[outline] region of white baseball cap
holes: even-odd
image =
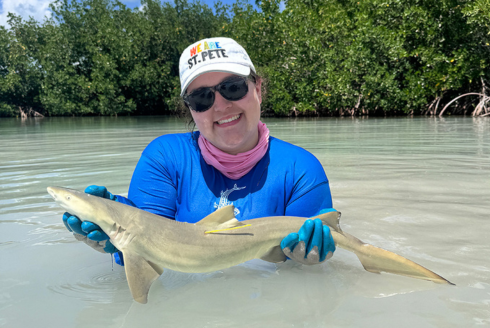
[[[235,74],[241,76],[248,76],[251,70],[255,73],[255,68],[247,53],[244,48],[232,39],[221,37],[204,39],[194,43],[185,49],[181,55],[179,64],[181,88],[181,96],[183,96],[187,88],[192,81],[200,75],[209,72],[225,72]]]

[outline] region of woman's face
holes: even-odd
[[[255,84],[247,79],[249,90],[245,97],[237,101],[230,101],[223,98],[219,92],[215,92],[215,101],[211,108],[204,112],[198,112],[191,110],[191,114],[201,134],[216,147],[227,153],[234,155],[245,152],[254,148],[258,141],[258,123],[260,119],[261,89],[261,80],[259,79]],[[233,74],[220,72],[210,72],[199,76],[190,84],[187,90],[188,94],[197,89],[203,87],[212,87],[233,76]]]

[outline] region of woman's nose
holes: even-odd
[[[215,99],[214,104],[213,106],[215,111],[223,111],[231,107],[232,103],[232,102],[224,98],[220,93],[216,91],[215,94]]]

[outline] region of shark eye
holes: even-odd
[[[72,198],[68,195],[67,197],[66,195],[66,199],[69,200]]]

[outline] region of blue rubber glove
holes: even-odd
[[[63,222],[68,230],[74,233],[75,238],[80,241],[82,241],[96,250],[103,253],[116,253],[115,258],[117,264],[123,265],[122,254],[110,241],[108,235],[102,231],[98,225],[89,221],[82,222],[79,218],[67,212],[63,213]],[[96,196],[117,201],[117,196],[107,191],[107,187],[92,185],[85,189],[86,193]]]
[[[318,264],[323,262],[332,257],[336,247],[330,231],[330,228],[322,223],[320,219],[309,220],[308,218],[300,229],[298,233],[292,233],[285,237],[281,242],[281,247],[286,256],[300,263],[308,265]],[[323,214],[334,211],[334,209],[322,209],[317,215]]]

